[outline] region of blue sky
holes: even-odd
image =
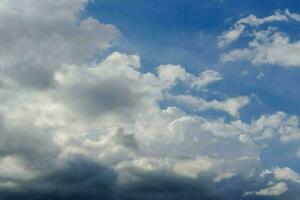
[[[300,190],[300,1],[290,0],[244,0],[183,0],[26,0],[1,0],[0,6],[0,93],[0,199],[74,200],[78,199],[133,200],[201,199],[206,200],[297,200]]]
[[[293,114],[300,115],[300,107],[299,98],[300,92],[297,86],[300,73],[298,69],[282,69],[277,66],[268,65],[262,66],[253,66],[248,62],[226,63],[220,62],[220,55],[229,49],[219,49],[217,46],[217,38],[222,32],[230,27],[237,20],[250,14],[262,17],[271,15],[277,10],[283,10],[288,9],[292,12],[300,12],[300,3],[296,1],[278,1],[274,2],[266,1],[243,1],[243,3],[238,3],[235,1],[222,1],[214,0],[203,2],[195,1],[191,0],[187,1],[146,1],[132,0],[123,4],[121,0],[103,1],[99,1],[89,2],[85,10],[85,15],[94,17],[107,23],[115,24],[121,31],[123,35],[120,44],[113,48],[119,51],[139,54],[142,58],[143,70],[152,71],[157,66],[161,64],[178,64],[182,65],[189,71],[193,73],[198,73],[206,69],[215,69],[221,72],[227,81],[218,85],[218,89],[224,91],[229,95],[246,94],[256,94],[262,101],[254,103],[251,108],[247,109],[247,113],[243,116],[245,120],[250,120],[258,116],[263,113],[271,113],[279,110]],[[274,23],[289,34],[294,41],[299,37],[299,28],[297,23]],[[261,72],[267,75],[261,81],[255,77]],[[239,47],[247,41],[246,38],[232,45]],[[249,73],[245,76],[241,75],[242,70]]]

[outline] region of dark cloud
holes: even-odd
[[[46,129],[40,129],[32,124],[24,121],[22,122],[12,123],[5,120],[0,119],[1,138],[0,143],[0,156],[9,156],[11,155],[21,157],[30,163],[30,167],[31,166],[35,167],[40,166],[46,167],[44,166],[50,165],[57,156],[60,151],[59,147],[53,141],[53,135],[48,133]]]
[[[172,199],[176,200],[183,199],[190,199],[217,200],[221,199],[221,196],[217,194],[217,190],[212,187],[211,179],[209,178],[202,177],[202,180],[189,178],[178,176],[174,174],[167,171],[160,170],[152,172],[147,172],[135,169],[131,168],[133,169],[129,169],[130,173],[134,177],[133,181],[121,186],[119,191],[120,199],[132,200],[147,200],[156,199],[163,200]]]
[[[117,77],[115,78],[111,78],[107,80],[101,80],[96,82],[92,84],[87,83],[81,83],[75,84],[68,88],[62,92],[67,101],[66,102],[67,105],[71,105],[73,109],[77,110],[84,114],[88,117],[93,117],[113,113],[130,113],[134,112],[134,109],[139,106],[138,104],[144,96],[140,91],[135,91],[134,88],[136,83],[129,79],[122,77]]]
[[[19,199],[29,200],[33,199],[40,200],[49,199],[65,200],[102,199],[106,200],[115,199],[115,187],[117,175],[112,169],[105,167],[94,162],[79,158],[66,162],[65,166],[59,169],[53,171],[43,176],[27,182],[23,182],[20,188],[9,190],[0,191],[0,200]]]
[[[190,179],[176,176],[167,172],[161,171],[150,173],[136,171],[132,171],[135,177],[135,181],[127,183],[124,185],[116,185],[117,176],[116,172],[111,169],[93,162],[81,159],[71,160],[63,169],[56,170],[47,175],[23,184],[24,186],[15,190],[11,190],[1,191],[1,200],[20,199],[25,200],[30,199],[42,200],[46,199],[69,200],[100,199],[115,200],[119,199],[126,200],[146,200],[157,199],[161,200],[174,199],[190,199],[217,200],[222,198],[212,192],[212,189],[207,186],[209,180],[198,181]]]
[[[122,178],[118,172],[109,167],[81,157],[76,157],[64,163],[63,167],[54,170],[40,177],[27,181],[20,182],[20,186],[13,189],[4,189],[0,190],[0,199],[3,200],[60,200],[94,200],[98,199],[109,200],[183,200],[243,200],[297,200],[292,196],[282,196],[278,197],[266,196],[254,196],[256,195],[243,196],[243,193],[249,189],[260,188],[262,183],[257,180],[248,180],[238,176],[227,180],[217,185],[212,181],[212,177],[208,176],[204,176],[196,178],[190,178],[177,175],[169,171],[161,170],[156,170],[151,172],[135,168],[127,168],[126,172],[131,178],[125,182],[119,184],[118,179]]]

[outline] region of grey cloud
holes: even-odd
[[[134,168],[127,168],[126,171],[133,179],[122,184],[118,183],[119,176],[116,171],[110,168],[93,161],[77,157],[66,162],[62,167],[40,177],[23,183],[22,187],[16,190],[5,189],[7,190],[1,190],[1,200],[18,199],[28,199],[45,200],[49,199],[66,200],[77,199],[83,200],[87,199],[92,200],[96,199],[119,200],[143,200],[158,199],[163,200],[172,199],[176,200],[187,199],[194,200],[198,199],[209,200],[239,200],[243,199],[266,200],[274,200],[283,198],[263,196],[242,196],[243,192],[248,189],[260,188],[264,183],[257,180],[250,180],[238,176],[225,181],[217,185],[211,181],[211,177],[207,176],[201,176],[196,179],[176,175],[171,172],[162,170],[158,170],[150,172]],[[292,197],[286,196],[282,199],[293,199]]]
[[[64,64],[75,63],[82,63],[87,61],[98,52],[111,46],[120,35],[119,31],[112,25],[102,24],[92,18],[85,19],[78,23],[77,16],[84,6],[85,1],[81,0],[71,1],[43,1],[43,3],[32,0],[20,2],[14,0],[12,1],[4,1],[1,5],[0,24],[0,29],[1,33],[0,38],[1,45],[0,50],[0,67],[6,76],[9,76],[22,85],[42,89],[53,85],[53,75],[55,70]]]
[[[42,169],[47,166],[50,166],[55,163],[53,161],[57,156],[60,151],[59,146],[52,142],[53,140],[53,135],[48,134],[46,130],[40,129],[32,124],[24,123],[12,124],[6,121],[2,120],[0,125],[1,129],[0,151],[0,155],[3,157],[11,155],[15,156],[19,156],[25,159],[33,168]]]
[[[114,52],[103,61],[96,66],[83,68],[75,66],[67,66],[64,70],[58,71],[56,75],[57,87],[57,98],[61,100],[67,106],[88,118],[96,118],[100,116],[112,115],[130,119],[136,117],[135,114],[141,112],[148,107],[157,105],[156,100],[160,98],[161,93],[161,89],[158,84],[157,78],[151,74],[144,74],[135,69],[140,65],[139,57],[135,55],[127,55],[116,52]]]
[[[118,77],[107,80],[101,80],[96,83],[91,85],[77,84],[63,91],[63,95],[66,95],[67,104],[69,103],[76,109],[78,109],[87,116],[94,117],[98,115],[103,115],[111,113],[129,113],[133,110],[137,105],[143,97],[143,93],[136,92],[131,88],[135,85],[131,80],[121,77],[117,78]]]
[[[64,166],[40,177],[23,183],[17,190],[13,189],[2,190],[0,199],[6,200],[13,199],[35,199],[39,200],[56,199],[60,200],[61,199],[70,200],[76,199],[80,200],[87,199],[108,199],[106,200],[116,199],[114,190],[117,176],[115,172],[111,169],[89,160],[87,160],[80,158],[75,158],[63,164]]]
[[[209,178],[202,177],[202,180],[196,180],[188,178],[182,177],[177,176],[167,171],[162,171],[148,172],[142,171],[135,169],[128,169],[134,178],[133,181],[121,186],[121,191],[120,195],[121,199],[131,199],[142,200],[159,199],[163,200],[172,199],[192,199],[217,200],[222,198],[218,192],[213,187],[210,182]]]
[[[116,143],[119,144],[124,145],[126,147],[136,150],[138,150],[139,146],[138,148],[138,141],[136,139],[134,134],[129,134],[125,133],[124,129],[123,128],[119,128],[116,135],[115,136]]]

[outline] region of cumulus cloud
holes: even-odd
[[[78,113],[83,114],[87,117],[92,117],[112,113],[117,115],[130,116],[139,111],[139,109],[144,109],[152,104],[154,100],[160,96],[160,90],[154,88],[155,83],[152,79],[156,78],[150,74],[142,74],[134,69],[140,67],[139,58],[135,55],[129,56],[115,52],[107,57],[103,62],[96,66],[83,68],[76,66],[69,66],[61,70],[56,72],[55,77],[57,81],[57,88],[60,92],[56,97],[63,100],[67,106],[70,106],[74,110],[78,110]]]
[[[85,0],[65,1],[43,1],[43,3],[35,0],[31,0],[22,2],[14,0],[9,2],[5,0],[1,2],[0,11],[0,27],[1,35],[0,40],[1,44],[0,51],[0,63],[1,71],[5,72],[4,76],[8,76],[12,78],[20,84],[40,88],[46,88],[53,85],[53,72],[63,64],[77,63],[76,64],[87,61],[100,50],[106,49],[112,45],[120,35],[119,31],[115,26],[107,24],[102,24],[90,17],[83,20],[78,23],[78,17],[86,2]]]
[[[248,37],[252,38],[248,43],[247,48],[240,48],[234,49],[222,55],[221,59],[223,62],[227,62],[239,60],[246,60],[250,62],[255,65],[269,64],[276,65],[284,67],[300,67],[299,55],[299,41],[291,41],[289,37],[284,33],[280,32],[277,28],[270,26],[266,29],[256,30],[251,27],[257,27],[263,24],[273,22],[287,22],[291,20],[299,22],[299,15],[295,13],[291,13],[288,9],[283,13],[277,11],[274,15],[263,18],[258,18],[253,15],[241,19],[237,21],[232,29],[222,34],[219,39],[219,46],[222,47],[238,39],[244,30],[246,25],[250,26]]]
[[[222,60],[225,62],[239,60],[247,60],[255,65],[268,64],[277,65],[285,67],[300,67],[300,62],[298,54],[299,54],[300,45],[299,41],[291,42],[288,36],[283,33],[277,32],[273,29],[269,29],[266,31],[260,31],[255,33],[255,37],[249,44],[249,48],[239,49],[235,49],[226,54],[223,55]]]
[[[276,180],[281,181],[291,181],[296,183],[300,183],[300,175],[298,173],[287,167],[281,168],[277,167],[271,170],[266,170],[262,172],[261,176],[272,175],[273,175]]]
[[[236,22],[234,24],[229,30],[225,31],[219,36],[218,45],[220,48],[225,47],[239,39],[242,34],[246,28],[248,26],[252,27],[256,27],[260,26],[264,24],[278,22],[288,22],[289,20],[300,21],[299,15],[295,13],[291,13],[288,9],[284,11],[286,12],[275,11],[274,14],[269,16],[260,18],[256,16],[251,14],[246,17],[244,17],[240,19]]]
[[[23,90],[16,94],[19,86],[15,85],[3,94],[1,110],[2,114],[2,129],[1,152],[6,158],[20,157],[20,161],[12,159],[8,160],[11,164],[20,165],[9,171],[4,171],[2,186],[9,192],[11,187],[26,191],[30,190],[39,191],[38,185],[42,185],[44,191],[56,194],[60,191],[55,185],[69,189],[69,181],[54,182],[46,175],[55,173],[66,166],[69,161],[83,162],[79,157],[115,169],[117,174],[122,174],[123,179],[118,179],[112,188],[117,188],[126,180],[125,188],[135,184],[129,181],[127,176],[136,178],[135,170],[129,174],[127,166],[138,166],[136,170],[150,170],[155,174],[162,169],[170,173],[177,185],[182,179],[186,179],[193,184],[200,177],[210,174],[214,177],[223,177],[229,173],[251,174],[253,169],[258,165],[257,152],[254,145],[241,143],[238,138],[231,138],[225,139],[214,135],[207,128],[201,127],[206,123],[207,119],[189,115],[179,108],[174,108],[161,109],[158,103],[165,97],[164,93],[170,93],[171,86],[165,83],[166,79],[161,76],[150,73],[143,73],[139,71],[139,58],[135,55],[127,55],[116,52],[110,55],[99,64],[90,66],[67,65],[56,70],[54,87],[50,90],[34,90],[30,92]],[[232,143],[236,144],[226,151],[222,151],[222,146]],[[24,174],[24,179],[18,180],[9,174]],[[6,96],[15,97],[12,99],[3,98]],[[206,83],[210,82],[202,75]],[[195,193],[195,197],[202,194]],[[152,174],[145,176],[151,178]],[[30,182],[30,187],[25,188]],[[74,193],[71,189],[70,196]],[[187,173],[186,168],[191,169]]]
[[[188,114],[180,108],[172,107],[161,109],[158,103],[165,98],[165,93],[170,94],[172,88],[181,80],[190,88],[192,83],[185,79],[171,78],[169,71],[166,76],[145,73],[139,71],[140,62],[138,56],[114,52],[98,64],[89,66],[66,65],[55,71],[55,87],[50,90],[34,90],[29,93],[25,90],[15,93],[19,86],[2,94],[2,140],[1,146],[4,157],[2,161],[14,167],[9,171],[4,170],[1,175],[1,187],[5,198],[28,198],[30,194],[42,198],[50,197],[63,198],[61,191],[65,191],[64,199],[80,198],[94,198],[104,195],[108,199],[121,198],[142,198],[143,188],[149,193],[148,198],[168,198],[176,195],[179,199],[189,191],[190,199],[202,197],[215,199],[224,192],[216,188],[217,183],[234,176],[252,177],[259,168],[259,155],[258,146],[253,141],[275,137],[283,129],[284,138],[288,137],[295,138],[298,133],[298,121],[297,117],[279,113],[269,116],[262,116],[251,124],[238,120],[227,122],[216,120],[209,120],[199,116]],[[205,85],[211,82],[203,72],[198,78],[202,76]],[[186,77],[192,76],[186,72],[177,74],[182,74]],[[13,95],[13,101],[4,97]],[[11,192],[17,188],[21,193]],[[160,186],[154,185],[157,181],[161,182]],[[182,191],[174,194],[173,190]],[[95,170],[89,170],[90,165]],[[205,178],[205,184],[200,181]],[[86,174],[85,169],[91,172]],[[133,191],[129,196],[128,191]]]
[[[271,115],[261,115],[259,119],[252,121],[249,125],[248,123],[244,123],[240,120],[232,121],[229,123],[224,122],[222,119],[211,122],[207,122],[205,125],[207,129],[211,130],[214,134],[219,136],[226,137],[234,135],[240,135],[240,140],[245,142],[252,138],[252,140],[260,141],[275,138],[279,139],[282,143],[286,143],[295,141],[300,139],[300,135],[298,117],[296,116],[289,116],[282,112],[278,112]]]
[[[227,196],[227,188],[232,188],[246,180],[259,179],[261,170],[260,155],[260,141],[268,142],[270,138],[277,138],[284,143],[300,140],[298,117],[281,112],[263,115],[249,123],[239,119],[240,109],[250,103],[249,97],[243,96],[207,101],[200,95],[203,90],[209,92],[210,84],[223,80],[219,72],[212,70],[203,71],[196,75],[187,71],[183,66],[170,64],[158,66],[154,72],[144,72],[141,68],[140,56],[113,52],[98,62],[92,59],[94,55],[116,43],[120,34],[116,26],[103,24],[92,18],[88,18],[78,21],[78,16],[85,5],[85,0],[68,1],[41,1],[30,0],[22,2],[12,0],[0,2],[0,22],[10,21],[12,23],[1,23],[0,28],[3,32],[0,38],[2,43],[0,61],[1,72],[0,109],[0,191],[1,199],[132,199],[241,199],[245,190],[268,194],[285,189],[282,185],[264,186],[253,189],[252,185]],[[184,110],[187,105],[200,110],[212,109],[226,112],[235,117],[226,121],[222,118],[224,113],[218,112],[218,119],[209,119]],[[274,171],[276,181],[288,181],[295,177],[296,172],[284,169]],[[171,97],[183,103],[175,107],[168,106]],[[181,84],[185,91],[174,93],[174,89]],[[163,109],[161,103],[168,104]]]

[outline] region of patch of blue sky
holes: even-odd
[[[260,17],[265,17],[271,15],[277,10],[283,11],[288,8],[291,12],[300,12],[300,2],[291,0],[280,0],[275,2],[266,0],[256,0],[246,1],[242,3],[232,0],[221,1],[217,0],[205,1],[189,0],[185,1],[177,0],[156,0],[150,1],[130,0],[126,1],[120,0],[97,0],[86,6],[85,15],[90,15],[104,22],[116,25],[123,35],[119,45],[110,49],[128,53],[135,53],[141,56],[142,66],[142,71],[154,71],[156,66],[163,64],[179,64],[185,67],[188,72],[196,74],[206,69],[213,69],[219,71],[225,79],[211,87],[228,97],[244,95],[252,95],[250,104],[241,110],[241,120],[249,121],[266,113],[273,113],[279,110],[300,116],[300,95],[299,86],[300,69],[284,69],[277,66],[266,65],[254,66],[246,61],[223,63],[219,60],[221,54],[235,47],[243,47],[250,39],[246,34],[238,41],[223,49],[219,49],[216,44],[218,36],[230,27],[237,20],[250,14]],[[293,42],[299,39],[299,24],[295,22],[284,23],[276,22],[267,25],[276,26],[281,31],[286,33]],[[208,99],[221,99],[226,97],[210,93],[204,97]],[[264,25],[256,29],[264,29],[268,26]],[[220,115],[227,115],[221,112],[216,112]],[[208,111],[207,113],[215,113],[215,111]],[[196,95],[195,90],[190,93]],[[162,106],[169,104],[162,102]],[[177,87],[178,92],[183,90]]]

